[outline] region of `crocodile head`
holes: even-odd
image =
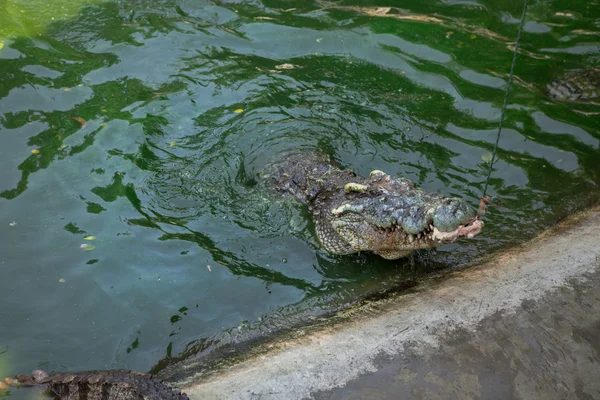
[[[388,259],[396,259],[407,255],[414,250],[429,248],[452,242],[463,236],[471,238],[478,234],[483,226],[483,222],[477,218],[474,210],[462,199],[445,197],[439,194],[426,192],[418,188],[408,179],[394,178],[380,171],[373,171],[367,179],[358,178],[345,184],[342,193],[329,197],[328,207],[320,207],[315,219],[317,236],[327,250],[336,254],[348,254],[361,251],[370,251]]]

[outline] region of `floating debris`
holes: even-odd
[[[82,125],[81,127],[82,129],[86,127],[87,121],[84,119],[80,117],[72,117],[72,119],[78,122]]]
[[[287,63],[283,63],[285,64],[278,65],[274,67],[279,70],[286,69],[294,69],[300,67],[298,66],[293,64]]]
[[[481,156],[482,160],[486,163],[490,163],[492,161],[493,155],[491,153],[487,153],[487,154]]]

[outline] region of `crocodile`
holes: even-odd
[[[600,97],[600,67],[591,67],[583,69],[568,72],[565,75],[549,84],[546,85],[549,96],[556,100],[563,101],[590,101],[596,98]]]
[[[41,370],[34,370],[32,375],[22,374],[17,376],[15,380],[9,379],[5,380],[14,386],[25,385],[43,385],[48,393],[62,400],[189,400],[188,396],[179,390],[154,378],[150,374],[127,370],[104,370],[80,372],[67,372],[48,374]]]
[[[451,243],[462,237],[472,238],[482,230],[484,224],[465,200],[427,192],[419,188],[410,179],[393,177],[379,170],[372,171],[367,179],[359,177],[352,171],[339,168],[333,164],[327,155],[316,153],[299,153],[289,155],[266,168],[262,175],[267,185],[285,197],[295,198],[306,205],[313,218],[317,238],[324,248],[332,254],[343,255],[366,251],[374,253],[387,259],[397,259],[408,255],[415,250],[435,247],[442,244]]]

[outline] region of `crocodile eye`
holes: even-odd
[[[445,205],[449,205],[453,204],[453,200],[451,199],[445,199],[444,202]]]

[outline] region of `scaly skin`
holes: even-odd
[[[24,385],[44,385],[47,391],[62,400],[189,400],[188,396],[172,387],[155,379],[149,374],[125,370],[105,370],[70,373],[55,373],[50,376],[42,370],[34,370],[32,376],[23,374],[16,377],[18,383]]]
[[[293,196],[307,205],[314,219],[318,239],[326,250],[334,254],[348,254],[364,251],[370,251],[387,259],[395,259],[406,256],[415,250],[434,247],[446,243],[450,243],[463,236],[472,238],[481,231],[483,224],[476,216],[475,211],[462,199],[445,197],[435,193],[428,193],[418,188],[408,179],[392,177],[380,171],[372,171],[369,178],[358,178],[352,171],[342,170],[332,165],[327,157],[317,154],[300,154],[286,157],[281,163],[268,167],[264,174],[269,186],[286,196]]]
[[[569,72],[559,79],[547,85],[548,93],[552,98],[562,101],[590,101],[596,98],[600,97],[600,67],[591,67],[589,68]]]

